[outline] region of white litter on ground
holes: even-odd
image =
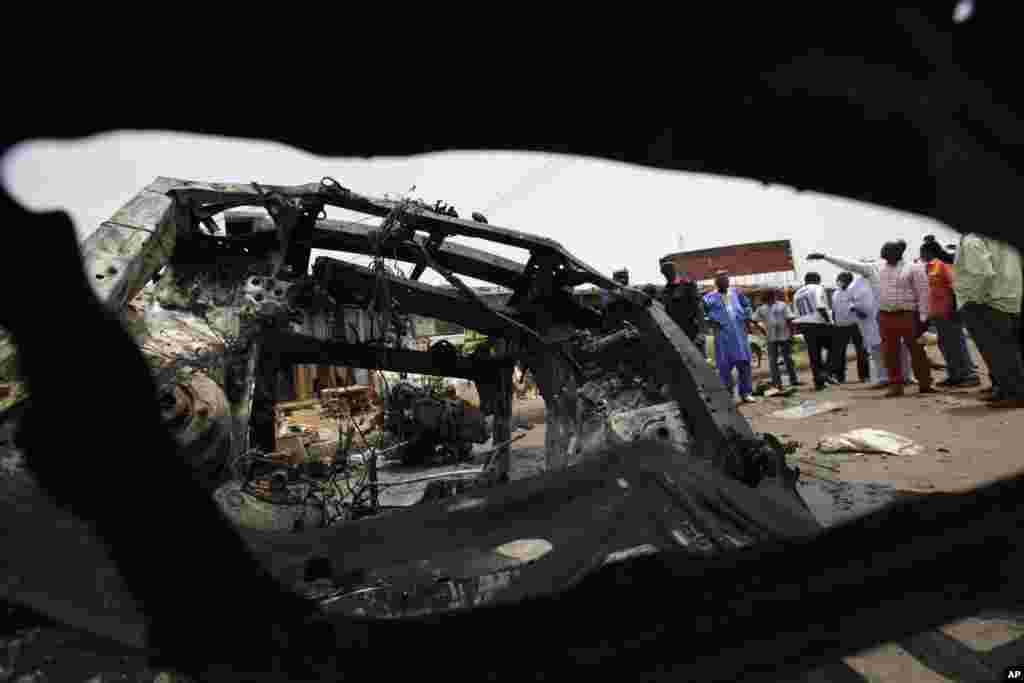
[[[834,402],[828,401],[819,403],[813,400],[807,400],[794,407],[784,409],[768,414],[769,417],[785,419],[800,419],[847,408],[849,404],[846,402]]]
[[[864,428],[837,435],[828,436],[822,439],[817,446],[817,450],[824,453],[852,452],[865,453],[881,453],[895,455],[918,455],[924,452],[924,447],[907,438],[888,432],[876,429]]]

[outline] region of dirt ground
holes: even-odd
[[[869,389],[867,384],[858,383],[855,364],[851,363],[847,371],[848,384],[831,387],[822,392],[814,392],[808,370],[797,373],[807,386],[799,387],[798,399],[847,403],[846,409],[796,420],[780,419],[769,414],[786,407],[783,399],[771,398],[741,408],[756,431],[772,433],[784,439],[804,444],[796,456],[800,459],[838,468],[838,471],[819,469],[815,474],[853,482],[874,482],[890,484],[899,489],[918,492],[960,491],[1018,473],[1024,466],[1020,448],[1006,447],[1024,439],[1024,414],[1021,410],[992,409],[979,399],[981,390],[990,386],[984,364],[972,342],[968,343],[983,382],[980,387],[962,390],[941,390],[936,394],[917,396],[917,386],[909,386],[902,398],[885,398],[884,391]],[[854,454],[828,456],[814,451],[820,438],[859,428],[873,428],[892,432],[913,440],[924,447],[924,453],[913,457]],[[938,349],[932,345],[926,349],[934,363],[942,363]],[[944,370],[933,370],[934,381],[945,379]],[[814,469],[813,465],[801,461],[801,469]]]
[[[856,364],[851,362],[847,371],[848,383],[816,392],[806,363],[798,364],[798,378],[805,383],[792,398],[763,398],[759,403],[740,406],[741,412],[750,420],[755,431],[772,433],[784,440],[803,444],[791,460],[807,476],[843,482],[874,482],[917,493],[963,490],[1018,473],[1024,466],[1022,450],[1011,445],[1024,442],[1024,410],[991,409],[980,400],[980,391],[990,386],[984,364],[972,342],[968,343],[983,382],[980,387],[966,390],[941,390],[936,394],[917,396],[917,385],[908,387],[903,398],[884,398],[884,391],[868,389],[868,384],[858,383]],[[847,664],[869,681],[882,683],[937,682],[952,680],[931,670],[894,642],[845,659]],[[918,456],[893,456],[858,454],[825,455],[815,450],[820,438],[858,428],[876,428],[903,436],[925,447]],[[941,631],[982,654],[1024,635],[1022,622],[1002,617],[977,616],[944,626]],[[514,412],[531,420],[536,426],[512,448],[522,453],[524,462],[512,468],[531,469],[537,466],[536,453],[544,448],[544,402],[538,399],[514,404]],[[803,401],[846,403],[845,409],[800,419],[782,419],[769,414]],[[768,378],[766,364],[754,371],[755,384]],[[943,363],[936,346],[925,347],[933,363]],[[935,382],[946,378],[944,369],[931,372]]]

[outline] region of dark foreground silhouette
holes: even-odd
[[[1019,600],[1024,482],[1014,478],[964,495],[939,495],[895,506],[808,540],[746,549],[707,562],[668,553],[602,569],[565,593],[467,613],[392,623],[316,620],[306,603],[282,590],[256,563],[237,534],[224,524],[160,427],[151,377],[130,339],[92,297],[81,268],[74,232],[65,215],[27,213],[5,194],[0,211],[5,231],[0,324],[13,331],[33,394],[22,434],[32,469],[52,496],[95,527],[150,621],[146,639],[156,660],[219,680],[341,679],[370,675],[421,675],[435,665],[449,679],[525,680],[596,674],[667,680],[737,680],[758,673],[780,678],[880,643],[899,639],[990,607],[1005,607]],[[408,154],[441,149],[495,147],[550,150],[779,181],[910,210],[1022,244],[1019,227],[999,218],[1017,213],[1022,129],[1007,82],[982,47],[999,42],[1014,25],[987,4],[965,27],[953,60],[951,31],[937,15],[889,24],[888,15],[808,17],[804,11],[752,21],[758,34],[733,38],[755,57],[708,83],[689,83],[706,107],[665,107],[686,119],[677,126],[647,120],[589,131],[578,125],[597,109],[552,111],[542,130],[523,133],[522,120],[508,113],[505,127],[475,111],[445,121],[367,120],[360,136],[339,135],[335,118],[318,126],[297,111],[268,125],[239,112],[193,106],[140,108],[90,108],[45,129],[28,108],[13,109],[4,145],[35,135],[86,134],[124,125],[269,137],[327,154]],[[76,382],[90,389],[89,399],[68,410],[65,341],[71,329],[76,347]],[[61,297],[61,315],[41,315],[35,289],[40,263],[30,253],[45,254],[47,284]],[[173,507],[157,505],[139,477],[158,483],[180,501]],[[810,20],[818,21],[821,51],[800,48]],[[991,69],[982,92],[962,70]],[[721,44],[701,44],[702,55],[721,54]],[[829,120],[828,144],[815,132]],[[563,137],[562,147],[535,143]],[[108,435],[111,422],[119,427],[116,441]]]

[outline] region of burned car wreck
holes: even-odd
[[[782,445],[770,436],[754,434],[701,354],[656,301],[589,268],[552,240],[438,213],[415,202],[364,198],[332,180],[297,187],[222,184],[157,178],[83,243],[85,271],[108,310],[118,312],[152,280],[154,307],[198,314],[230,340],[222,348],[222,387],[204,374],[160,385],[162,419],[197,478],[244,535],[291,531],[283,553],[273,540],[259,553],[277,579],[333,614],[409,616],[515,599],[572,585],[598,567],[630,557],[680,548],[701,558],[766,540],[804,537],[820,529],[795,487],[798,471],[786,465]],[[375,452],[369,465],[372,480],[346,497],[337,483],[349,464],[275,463],[272,448],[275,375],[295,363],[330,364],[472,379],[482,399],[476,416],[438,402],[405,397],[399,384],[388,398],[397,402],[397,411],[438,413],[417,421],[437,428],[411,436],[433,442],[443,433],[479,443],[489,436],[493,446],[482,467],[430,485],[421,506],[407,510],[381,509]],[[545,474],[512,482],[512,372],[517,362],[534,373],[546,407]],[[463,356],[447,347],[418,351],[400,347],[401,314],[428,315],[479,330],[494,340],[493,350]],[[264,501],[291,500],[298,512],[247,528],[244,501],[262,477]],[[325,256],[309,264],[313,248],[403,261],[414,265],[408,278]],[[526,249],[531,257],[525,265],[448,240],[461,235]],[[363,306],[379,321],[375,339],[353,339],[342,309]],[[616,302],[605,311],[587,307],[572,297],[572,288],[586,282],[613,290]],[[492,282],[513,290],[506,305],[481,301],[459,276]],[[383,218],[380,227],[325,218],[327,205]],[[644,457],[608,449],[641,440],[656,440],[666,447]],[[211,218],[237,207],[263,207],[267,214],[233,214],[223,235]],[[418,281],[428,267],[453,285],[446,289]],[[389,540],[371,548],[356,539],[369,535]],[[358,553],[325,551],[324,543]],[[295,483],[306,485],[296,499]]]
[[[92,234],[84,245],[86,269],[94,274],[97,293],[115,310],[125,305],[149,279],[157,278],[155,297],[164,306],[201,306],[211,319],[223,320],[234,338],[225,381],[233,421],[234,456],[261,442],[266,448],[268,424],[258,418],[273,401],[273,375],[294,363],[312,362],[467,378],[477,384],[483,414],[493,417],[493,444],[510,439],[511,373],[517,361],[533,372],[547,407],[546,470],[561,471],[613,436],[607,416],[618,395],[639,385],[645,389],[630,402],[634,409],[675,400],[680,407],[687,451],[753,487],[766,477],[791,480],[778,449],[753,433],[690,340],[647,296],[595,272],[551,240],[437,213],[418,202],[379,200],[359,195],[332,180],[296,187],[215,184],[159,178]],[[398,313],[428,315],[481,331],[500,342],[497,353],[463,357],[449,349],[413,351],[395,345]],[[407,278],[399,278],[383,267],[368,268],[322,256],[310,267],[310,251],[316,248],[398,260],[416,265]],[[364,306],[379,318],[377,339],[356,340],[342,324],[344,306]],[[588,283],[611,289],[619,301],[606,313],[578,304],[571,295],[572,287]],[[461,235],[528,250],[529,263],[519,263],[446,240]],[[508,287],[514,293],[504,306],[487,304],[459,279],[462,275]],[[226,235],[217,234],[213,216],[230,208],[263,206],[270,217],[231,218]],[[480,478],[480,486],[508,481],[510,452],[504,447]],[[383,218],[380,227],[324,218],[327,205]],[[453,286],[447,289],[418,282],[427,267],[439,273]]]

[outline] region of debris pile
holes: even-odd
[[[321,390],[320,402],[322,407],[321,414],[325,416],[340,419],[369,412],[374,408],[370,395],[369,386],[355,385],[355,386],[332,388]]]

